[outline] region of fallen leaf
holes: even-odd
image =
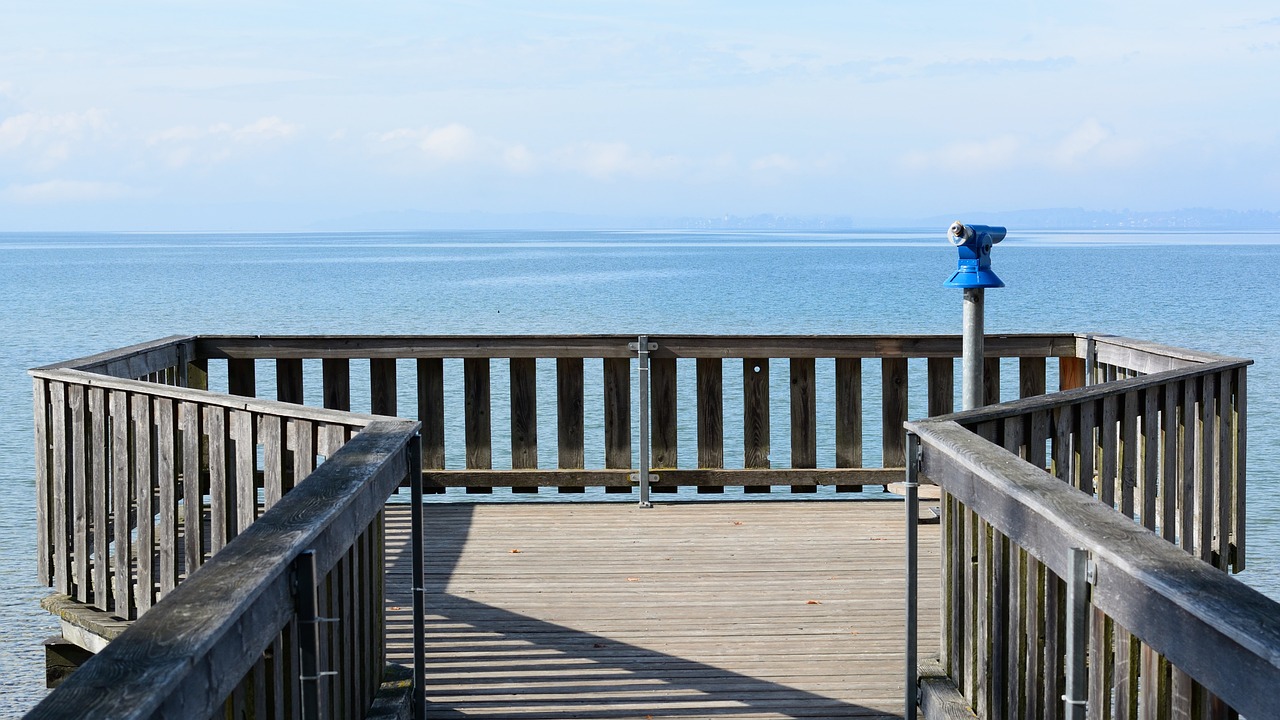
[[[626,580],[628,582],[635,582],[639,580],[639,578],[637,577],[627,577]]]
[[[731,523],[735,526],[739,526],[743,525],[743,522],[739,521],[734,521]]]
[[[805,604],[812,605],[818,605],[823,604],[819,601],[815,600],[808,600]]]
[[[521,553],[521,550],[517,549],[511,549],[509,552],[512,554],[517,554]]]
[[[884,537],[883,537],[869,537],[868,540],[873,541],[883,541],[888,539]]]

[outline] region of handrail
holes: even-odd
[[[1244,715],[1263,718],[1273,713],[1280,691],[1280,604],[1171,546],[1088,495],[1079,492],[1008,451],[977,436],[952,419],[933,419],[906,423],[907,430],[921,439],[920,470],[970,512],[975,513],[996,535],[985,539],[979,526],[977,542],[996,552],[1002,537],[1026,551],[1058,578],[1066,578],[1069,548],[1088,548],[1096,568],[1092,594],[1095,608]],[[1090,686],[1091,703],[1111,703],[1110,688]],[[998,563],[987,570],[987,583],[992,583],[990,573],[1008,573],[1001,560],[979,557],[978,563]],[[987,616],[992,623],[1011,623],[1007,604]],[[1100,669],[1107,651],[1105,646],[1093,648],[1093,664]],[[986,659],[998,673],[1009,656]],[[1116,689],[1134,702],[1126,677]],[[1148,678],[1146,687],[1154,699],[1159,678]],[[1061,665],[1044,668],[1046,676],[1062,676]],[[990,585],[978,589],[993,592],[991,603],[1002,600]],[[1007,627],[986,629],[1004,638]],[[1003,705],[1005,698],[987,698],[987,704]],[[1057,636],[1045,640],[1057,649]],[[993,652],[1008,651],[997,642]]]
[[[167,337],[40,367],[35,370],[76,369],[117,377],[135,379],[170,370],[180,370],[195,357],[195,336],[173,335]]]
[[[315,550],[316,564],[323,575],[349,552],[358,532],[379,518],[385,501],[413,471],[411,452],[419,424],[405,421],[376,421],[369,425],[208,562],[53,692],[26,717],[33,719],[96,717],[126,720],[161,717],[211,717],[294,617],[292,565],[303,551]]]

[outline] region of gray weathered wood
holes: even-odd
[[[527,469],[536,468],[538,463],[537,446],[537,419],[536,360],[531,358],[512,358],[510,362],[511,444],[512,469]]]
[[[37,574],[39,582],[50,586],[53,582],[54,552],[54,542],[52,538],[52,502],[56,492],[51,478],[50,433],[48,382],[42,378],[36,376],[33,380],[33,411],[35,431],[35,471]]]
[[[133,491],[131,484],[131,462],[129,395],[123,391],[111,391],[109,398],[109,409],[111,420],[111,481],[113,536],[114,542],[112,580],[112,608],[121,618],[133,618],[133,589],[131,572],[132,540],[130,516]]]
[[[744,468],[770,468],[769,389],[769,364],[767,358],[743,358],[744,389],[743,393],[744,421]]]
[[[675,358],[661,358],[655,357],[650,360],[650,417],[651,423],[650,438],[652,450],[651,455],[651,468],[674,468],[678,466],[678,450],[677,446],[678,430],[677,399],[677,366]]]
[[[1199,556],[1207,562],[1213,564],[1213,519],[1215,515],[1215,499],[1214,486],[1218,461],[1217,447],[1216,406],[1217,386],[1216,377],[1206,376],[1201,379],[1201,395],[1198,402],[1199,416],[1197,420],[1196,433],[1200,454],[1200,467],[1196,479],[1196,492],[1198,504],[1195,521],[1197,532],[1196,548]]]
[[[49,524],[53,543],[53,586],[60,593],[70,595],[74,594],[70,556],[71,552],[68,502],[70,498],[71,444],[68,435],[68,401],[67,386],[61,383],[51,383],[50,388],[51,426],[50,431],[51,455],[51,500],[52,510]]]
[[[954,380],[954,358],[929,358],[927,362],[927,415],[934,416],[949,414],[954,411],[954,397],[955,393]]]
[[[466,452],[466,467],[472,469],[489,469],[491,465],[490,380],[490,361],[486,359],[466,359],[464,363],[464,396],[465,408],[464,417]]]
[[[580,469],[584,467],[584,374],[583,361],[579,359],[557,359],[557,374],[558,466],[565,469]]]
[[[1044,395],[1046,391],[1046,362],[1044,357],[1025,357],[1019,359],[1019,397],[1024,398]]]
[[[156,485],[156,472],[153,437],[154,431],[150,398],[135,396],[130,404],[133,412],[134,467],[132,491],[136,515],[136,586],[135,605],[139,614],[148,611],[154,603],[154,582],[153,573],[155,553],[153,490]]]
[[[175,588],[179,580],[179,558],[180,546],[178,506],[180,475],[180,449],[177,444],[177,422],[173,401],[168,398],[158,398],[154,401],[156,476],[158,489],[155,526],[158,566],[157,571],[158,597],[162,597]]]
[[[263,448],[263,490],[264,510],[268,509],[281,499],[287,489],[284,484],[284,442],[281,417],[273,416],[261,416],[258,420],[258,439]]]
[[[304,400],[304,375],[302,358],[283,358],[275,360],[276,374],[277,401],[302,404]]]
[[[1001,365],[999,357],[985,357],[984,361],[982,397],[984,406],[998,404],[1001,399],[1000,390]]]
[[[908,387],[907,360],[903,358],[886,358],[881,360],[882,368],[882,461],[884,467],[905,467],[905,432],[902,425],[908,418]]]
[[[206,546],[203,539],[204,509],[202,474],[202,454],[201,407],[193,403],[181,402],[178,406],[178,420],[182,438],[183,508],[183,531],[185,574],[189,575],[202,564]]]
[[[421,455],[423,467],[444,469],[445,463],[443,360],[434,358],[421,358],[416,361],[417,374],[418,418],[422,424],[421,441]]]
[[[256,393],[256,382],[255,361],[248,359],[228,359],[227,364],[228,390],[229,394],[250,397],[254,397]]]
[[[1121,401],[1119,428],[1119,445],[1118,450],[1120,470],[1118,479],[1120,511],[1128,517],[1135,518],[1139,452],[1137,442],[1138,393],[1132,391],[1123,395]]]
[[[836,403],[835,414],[835,438],[836,464],[838,468],[854,468],[863,466],[863,445],[862,424],[863,414],[862,391],[862,367],[860,358],[836,357],[835,362]],[[861,491],[861,486],[849,486],[840,490]]]
[[[631,360],[627,358],[604,358],[603,365],[605,468],[631,468]]]
[[[396,361],[390,358],[374,358],[369,360],[370,368],[370,412],[376,415],[395,416],[397,412],[397,394]]]
[[[730,469],[687,468],[653,471],[662,486],[699,486],[718,487],[733,486],[766,487],[773,485],[882,485],[901,481],[904,476],[903,468],[835,468],[801,469],[782,468]],[[630,487],[632,473],[626,469],[600,469],[590,470],[538,469],[531,470],[423,470],[424,482],[433,487],[550,486],[577,486]]]
[[[322,400],[324,408],[350,411],[350,361],[346,358],[324,358],[322,362]]]
[[[817,464],[817,426],[816,403],[816,366],[814,360],[801,358],[790,360],[791,456],[791,466],[795,468],[815,468]]]
[[[1238,573],[1246,569],[1246,542],[1247,450],[1247,374],[1245,366],[1235,370],[1235,413],[1234,417],[1235,473],[1233,489],[1234,505],[1232,516],[1234,555],[1233,569]]]
[[[71,582],[76,599],[86,603],[90,597],[89,531],[90,513],[89,461],[87,403],[84,386],[73,386],[66,387],[68,448],[70,452],[67,509],[69,515],[67,531],[70,535],[69,549],[72,554],[70,566]]]
[[[111,513],[110,480],[108,461],[108,451],[109,445],[107,400],[105,391],[99,388],[90,388],[88,394],[89,411],[92,426],[90,441],[93,456],[91,466],[93,549],[94,556],[93,575],[93,600],[96,607],[105,610],[110,608],[111,587],[110,574]],[[42,482],[42,478],[38,475],[37,482]]]
[[[231,411],[229,418],[229,434],[234,472],[228,474],[228,480],[234,485],[231,494],[234,503],[232,537],[244,531],[255,521],[257,509],[256,460],[256,445],[254,437],[254,420],[251,414],[239,411]]]
[[[203,424],[208,440],[209,463],[210,529],[209,554],[215,554],[225,546],[228,541],[232,521],[229,491],[228,458],[227,412],[224,408],[210,406],[204,408]]]
[[[723,397],[723,359],[698,359],[696,363],[697,397],[697,434],[698,466],[702,468],[724,468]]]

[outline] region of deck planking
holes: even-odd
[[[662,503],[649,510],[623,503],[429,505],[425,508],[427,591],[427,693],[429,717],[574,718],[901,718],[903,691],[904,511],[900,502],[777,502]],[[387,510],[389,660],[411,664],[408,505],[391,505]],[[939,619],[937,525],[921,526],[920,644],[923,657],[936,647]]]

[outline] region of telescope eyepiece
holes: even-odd
[[[948,231],[948,238],[952,245],[958,246],[962,245],[968,240],[972,238],[974,233],[972,229],[958,221],[953,222]]]

